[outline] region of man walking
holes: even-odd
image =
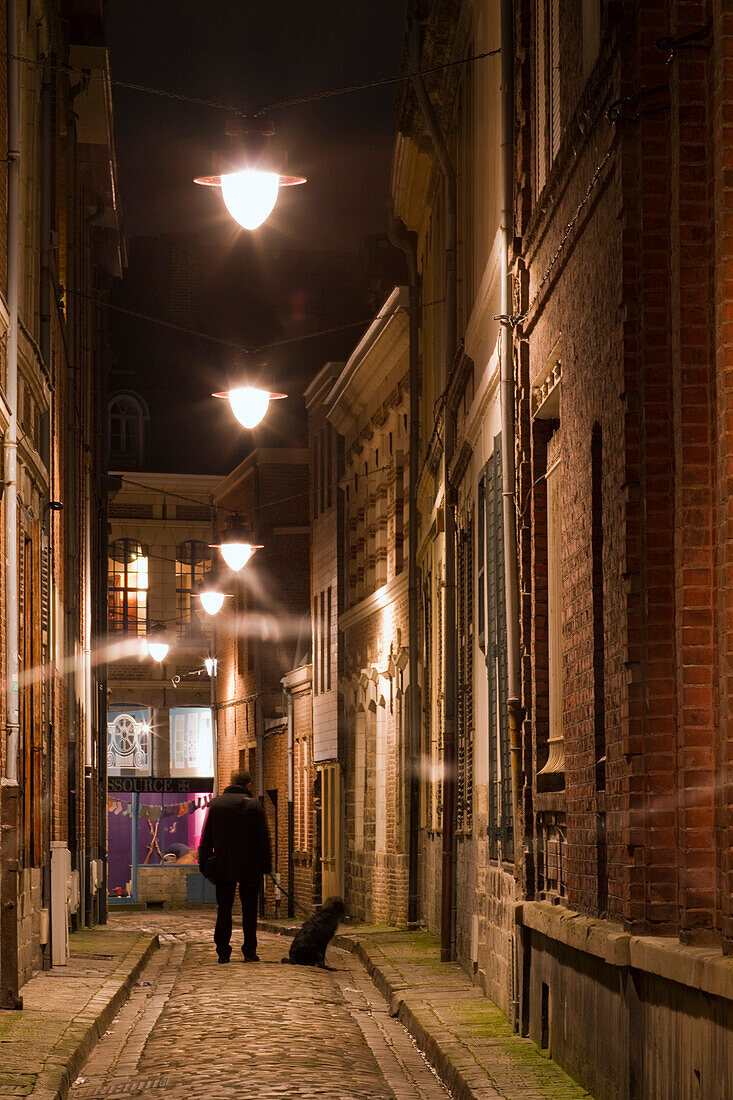
[[[250,774],[236,770],[231,777],[231,784],[211,802],[201,837],[198,860],[201,872],[215,884],[218,910],[214,936],[219,963],[228,963],[231,956],[232,908],[238,883],[241,903],[244,940],[242,949],[245,962],[258,961],[256,932],[258,899],[262,876],[272,870],[270,837],[265,812],[259,800],[252,795]]]

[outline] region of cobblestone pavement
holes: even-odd
[[[216,1100],[244,1095],[280,1100],[446,1100],[449,1095],[402,1025],[389,1016],[388,1007],[354,956],[329,948],[330,971],[281,965],[289,943],[286,937],[259,933],[259,963],[243,963],[235,932],[231,963],[218,966],[212,940],[213,915],[203,912],[130,914],[110,919],[110,925],[130,928],[131,924],[160,933],[162,946],[143,973],[130,998],[92,1054],[69,1094],[73,1100],[119,1100],[137,1095],[150,1100],[190,1100],[194,1095]]]

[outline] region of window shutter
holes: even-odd
[[[549,77],[550,100],[549,109],[550,153],[550,164],[554,161],[560,146],[561,128],[561,114],[560,110],[561,100],[560,79],[561,75],[560,60],[560,16],[559,12],[560,0],[550,0],[549,55],[550,72]]]
[[[486,465],[485,479],[486,561],[487,612],[486,619],[486,662],[488,678],[489,722],[489,772],[488,815],[489,854],[491,858],[498,858],[498,803],[497,792],[498,770],[497,738],[498,730],[498,690],[496,668],[496,642],[495,627],[497,611],[497,585],[495,547],[496,538],[495,478],[494,474],[495,456]]]
[[[464,532],[460,532],[458,537],[457,556],[457,577],[458,669],[457,732],[456,759],[456,828],[462,830],[464,823],[465,775],[466,717],[466,693],[467,689],[466,670],[467,628],[465,598],[466,584],[466,537]]]
[[[498,707],[499,752],[501,775],[501,825],[502,857],[507,858],[510,852],[513,829],[511,797],[511,769],[507,701],[508,667],[505,586],[505,563],[504,552],[501,435],[496,437],[494,454],[495,488],[494,500],[496,512],[495,527],[496,536],[495,553],[497,581],[496,626],[498,677]]]
[[[535,159],[536,195],[540,194],[546,182],[547,150],[547,68],[546,59],[547,55],[546,0],[535,0]]]

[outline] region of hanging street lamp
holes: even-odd
[[[252,541],[253,537],[250,528],[241,515],[234,513],[227,518],[227,525],[220,544],[212,544],[212,548],[218,548],[227,566],[234,572],[239,572],[247,563],[254,552],[264,547]]]
[[[214,398],[227,399],[236,418],[243,427],[253,429],[261,422],[267,412],[271,401],[287,398],[287,394],[270,391],[257,384],[255,380],[266,366],[266,360],[254,354],[243,354],[234,359],[234,367],[242,376],[238,382],[228,390],[212,394]]]
[[[275,131],[272,123],[264,119],[240,116],[227,123],[226,133],[230,140],[230,148],[220,174],[198,177],[193,181],[199,185],[220,188],[225,205],[231,216],[244,228],[251,231],[263,224],[274,208],[281,187],[300,185],[307,181],[302,177],[286,175],[281,172],[284,158],[277,158],[269,147],[269,142]]]
[[[148,654],[152,659],[158,663],[162,662],[168,654],[170,647],[169,641],[167,641],[164,623],[158,622],[153,624],[147,634],[145,645]]]
[[[213,657],[206,657],[204,660],[204,665],[207,673],[210,678],[216,675],[217,669],[217,658]]]
[[[221,610],[225,598],[231,594],[220,591],[216,576],[213,570],[204,578],[199,588],[198,596],[203,609],[208,616],[215,616]]]

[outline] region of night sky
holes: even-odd
[[[283,189],[270,220],[253,235],[239,228],[226,213],[218,191],[193,185],[193,177],[212,172],[217,151],[225,148],[226,111],[116,87],[114,91],[116,144],[123,223],[131,257],[127,275],[111,292],[114,303],[252,346],[373,316],[382,287],[364,297],[365,236],[386,233],[396,87],[391,85],[273,111],[277,147],[287,150],[289,173],[308,177],[305,186]],[[405,0],[244,0],[110,0],[108,34],[113,78],[251,108],[328,89],[397,75],[401,61]],[[285,390],[291,399],[276,404],[257,433],[243,433],[225,404],[209,397],[235,380],[236,370],[226,349],[112,312],[110,317],[111,391],[129,389],[143,395],[150,408],[144,469],[226,474],[254,445],[301,445],[305,440],[302,392],[326,360],[346,358],[365,327],[268,353],[269,388]],[[402,278],[393,261],[381,283],[386,287]]]
[[[404,20],[404,0],[205,0],[110,0],[108,32],[114,78],[228,103],[257,106],[326,89],[395,75],[399,68]],[[357,248],[363,233],[383,231],[394,121],[392,111],[395,89],[390,86],[273,112],[278,142],[287,148],[290,172],[308,177],[307,186],[284,192],[266,230],[261,233],[265,246],[275,241],[321,248]],[[124,216],[129,236],[186,230],[214,232],[218,224],[230,238],[234,231],[215,194],[191,184],[192,177],[210,172],[212,155],[222,143],[226,112],[122,89],[114,90],[117,149]]]

